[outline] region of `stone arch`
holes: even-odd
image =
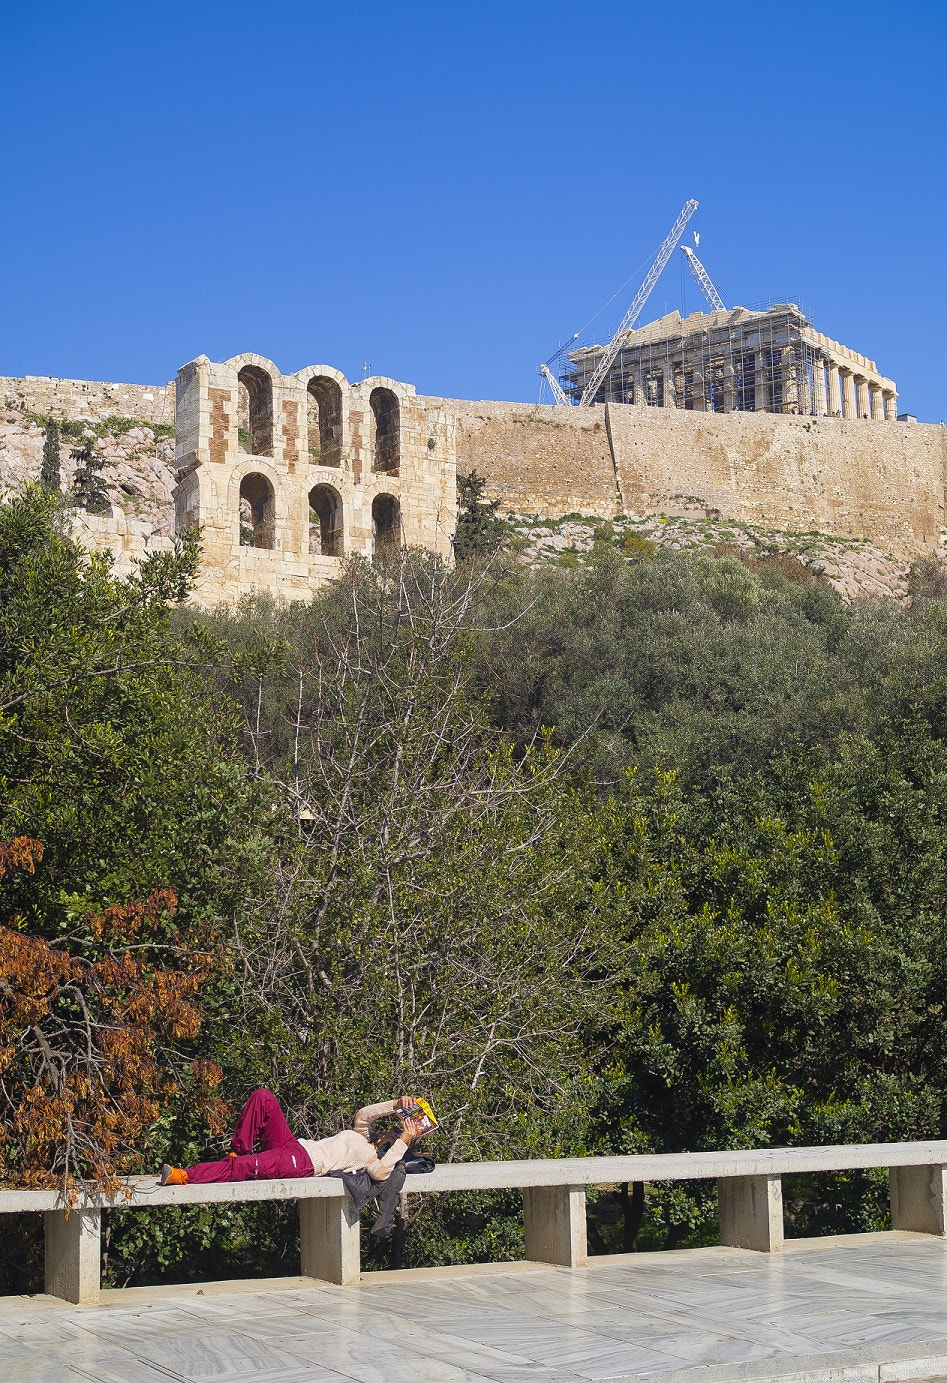
[[[255,471],[242,476],[239,488],[239,509],[238,524],[240,545],[273,550],[275,546],[275,492],[272,483],[266,476]]]
[[[376,387],[370,393],[373,470],[396,475],[400,467],[400,404],[395,391],[384,387]]]
[[[309,554],[337,557],[343,556],[343,506],[341,496],[332,486],[321,484],[312,488],[309,493]]]
[[[252,455],[271,457],[273,453],[274,418],[273,413],[273,382],[271,374],[264,368],[255,364],[246,364],[238,372],[238,429],[239,449]]]
[[[395,551],[401,546],[401,514],[399,500],[390,494],[379,494],[374,497],[372,504],[373,555],[380,556]]]
[[[337,467],[341,466],[342,448],[342,391],[338,381],[328,375],[314,375],[308,380],[307,388],[308,447],[310,462],[324,466]]]

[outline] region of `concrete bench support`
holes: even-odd
[[[583,1266],[587,1260],[586,1195],[584,1186],[525,1187],[523,1194],[524,1204],[525,1254],[527,1259],[570,1267]]]
[[[890,1170],[891,1223],[894,1230],[905,1230],[943,1236],[947,1230],[947,1167],[940,1165],[893,1167]]]
[[[68,1215],[61,1210],[45,1211],[45,1293],[75,1304],[95,1304],[99,1301],[101,1262],[101,1212],[97,1209],[71,1210]]]
[[[301,1260],[302,1275],[341,1285],[355,1285],[360,1279],[360,1235],[359,1214],[348,1195],[344,1199],[328,1198],[299,1200]]]
[[[782,1250],[784,1240],[781,1180],[779,1176],[760,1175],[719,1179],[717,1185],[721,1244],[765,1252]]]

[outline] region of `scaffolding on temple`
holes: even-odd
[[[893,421],[897,415],[897,390],[894,381],[880,375],[874,361],[819,332],[795,303],[777,303],[754,309],[741,307],[682,316],[676,310],[642,327],[626,331],[608,368],[591,397],[588,384],[601,374],[602,353],[615,349],[615,337],[608,346],[592,345],[569,349],[560,378],[561,402],[621,403],[719,413],[741,411]]]
[[[822,366],[818,343],[806,339],[812,325],[795,304],[776,304],[760,312],[742,308],[706,313],[696,312],[683,319],[677,311],[627,334],[612,365],[595,394],[594,402],[637,403],[707,412],[760,411],[783,413],[823,412],[824,384],[820,394],[816,372]],[[568,352],[569,366],[561,377],[564,392],[578,401],[605,348],[595,344]]]

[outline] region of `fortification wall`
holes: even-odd
[[[713,414],[612,404],[585,409],[450,400],[457,419],[457,463],[460,473],[476,468],[506,511],[555,517],[573,511],[604,517],[661,513],[688,518],[724,516],[764,527],[865,538],[896,554],[907,555],[938,546],[947,522],[944,495],[947,448],[943,426],[750,413]]]
[[[603,405],[584,409],[496,402],[437,401],[455,415],[457,468],[460,475],[475,469],[488,480],[492,497],[499,498],[504,511],[557,517],[574,511],[609,518],[621,510]]]
[[[157,386],[27,376],[23,378],[0,377],[0,400],[5,408],[19,412],[38,413],[65,419],[100,421],[110,416],[123,416],[156,423],[173,424],[175,419],[175,382]]]
[[[897,555],[939,546],[944,524],[945,431],[941,426],[905,424],[755,413],[706,414],[609,404],[608,425],[626,512],[662,512],[684,516],[719,513],[761,526],[800,531],[817,530],[838,536],[866,538]]]

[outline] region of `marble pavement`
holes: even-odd
[[[299,1278],[263,1283],[221,1283],[107,1293],[100,1308],[79,1308],[46,1296],[0,1298],[0,1377],[7,1383],[307,1383],[581,1383],[648,1378],[653,1383],[748,1383],[769,1378],[807,1383],[885,1383],[947,1376],[947,1243],[928,1236],[896,1234],[791,1243],[781,1255],[720,1248],[593,1259],[587,1269],[570,1270],[527,1264],[367,1274],[359,1287],[337,1288]]]

